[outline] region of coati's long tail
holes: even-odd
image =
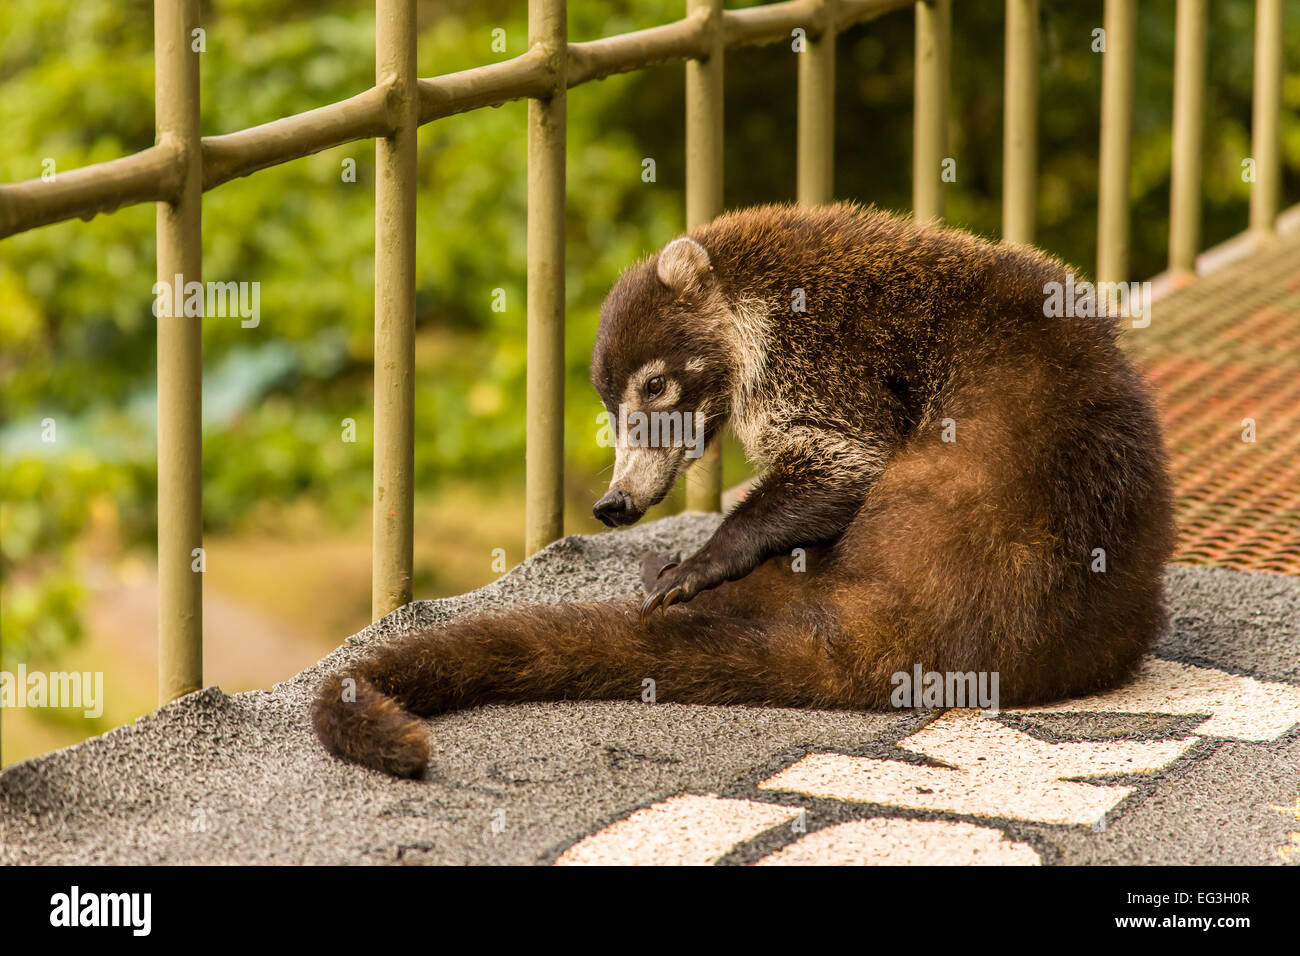
[[[482,703],[554,699],[641,699],[647,680],[654,680],[655,700],[693,703],[817,707],[854,707],[850,665],[836,657],[833,620],[824,612],[801,607],[765,619],[738,617],[687,606],[640,624],[635,602],[569,604],[489,614],[423,632],[383,648],[350,668],[329,676],[320,690],[313,713],[315,729],[327,749],[338,756],[400,777],[421,776],[429,758],[428,730],[419,718]]]

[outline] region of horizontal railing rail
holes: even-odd
[[[232,133],[201,138],[204,192],[251,173],[349,143],[390,136],[397,127],[394,112],[398,107],[390,77],[354,97]],[[0,238],[65,220],[90,217],[142,202],[175,202],[180,194],[183,160],[178,149],[161,142],[134,155],[62,173],[52,182],[36,179],[0,186]],[[707,57],[718,26],[705,7],[677,22],[612,37],[566,44],[566,86],[570,89],[588,82],[665,63]],[[456,114],[527,98],[546,97],[553,86],[552,58],[536,47],[515,58],[442,76],[418,80],[420,126]],[[808,0],[789,0],[780,4],[722,12],[721,41],[723,48],[768,44],[789,38],[791,31],[803,28],[811,39],[822,36],[830,22],[836,31],[914,4],[914,0],[840,0],[833,18],[826,12],[833,4]]]
[[[0,237],[146,202],[158,203],[158,277],[198,278],[201,270],[201,194],[231,180],[340,145],[371,139],[377,141],[373,614],[376,618],[410,601],[413,552],[415,130],[438,119],[519,99],[528,99],[528,311],[526,548],[530,554],[562,534],[565,103],[568,90],[605,77],[681,60],[686,62],[686,225],[700,225],[723,211],[723,63],[726,49],[798,39],[797,199],[805,203],[824,203],[833,197],[835,37],[848,27],[912,6],[916,32],[913,205],[917,218],[943,219],[945,198],[940,168],[947,151],[951,0],[793,0],[740,10],[723,10],[723,0],[686,0],[686,16],[672,23],[597,40],[569,42],[565,0],[529,0],[529,51],[512,59],[426,80],[415,76],[415,0],[377,0],[376,85],[347,99],[237,132],[199,137],[198,57],[190,52],[190,37],[198,25],[199,0],[155,0],[157,143],[139,153],[39,180],[0,186]],[[200,319],[163,313],[158,324],[159,694],[164,701],[202,686],[202,594],[190,557],[201,546]],[[1137,0],[1105,0],[1097,256],[1099,281],[1125,281],[1129,267],[1129,181]],[[1207,0],[1178,0],[1169,259],[1171,274],[1192,273],[1199,245]],[[1006,0],[1003,239],[1024,244],[1035,241],[1039,0]],[[1249,210],[1253,236],[1267,237],[1276,227],[1281,191],[1282,0],[1256,0],[1255,73],[1251,135],[1257,173]],[[718,509],[721,473],[715,448],[689,473],[688,507]]]

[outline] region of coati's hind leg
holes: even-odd
[[[840,578],[852,584],[835,592],[846,640],[860,644],[875,685],[899,671],[998,673],[1002,705],[1032,704],[1094,691],[1118,681],[1134,667],[1160,628],[1163,565],[1169,550],[1168,497],[1155,427],[1138,398],[1095,395],[1071,407],[1066,396],[1046,402],[1045,373],[1023,368],[1006,372],[943,409],[956,425],[955,441],[945,441],[938,423],[924,429],[894,457],[840,541],[836,562]],[[1104,572],[1094,566],[1096,547],[1108,557]]]
[[[484,703],[565,699],[638,700],[651,680],[660,702],[834,708],[879,706],[887,698],[858,682],[855,658],[838,640],[839,622],[830,609],[798,604],[761,617],[740,617],[704,609],[703,602],[640,623],[634,601],[599,604],[550,605],[488,613],[404,637],[325,677],[318,691],[312,720],[321,740],[332,753],[397,776],[420,776],[430,756],[428,731],[419,718]]]

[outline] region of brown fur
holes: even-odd
[[[708,254],[680,256],[657,270],[657,256],[626,271],[607,299],[593,357],[592,380],[612,410],[629,375],[652,359],[663,359],[680,409],[707,408],[711,437],[729,417],[742,417],[751,455],[767,466],[763,479],[700,552],[675,566],[648,560],[646,605],[632,601],[522,609],[473,618],[399,641],[324,683],[314,713],[318,733],[331,752],[393,774],[419,776],[429,755],[420,717],[487,702],[573,698],[639,699],[644,678],[654,679],[659,701],[835,708],[886,708],[897,671],[999,672],[1002,704],[1022,705],[1096,691],[1127,675],[1163,623],[1162,571],[1174,538],[1160,430],[1143,382],[1117,349],[1115,320],[1043,316],[1044,284],[1065,279],[1065,266],[1027,247],[988,244],[969,235],[843,204],[825,208],[763,207],[728,214],[690,234]],[[742,396],[734,322],[740,301],[761,310],[765,332],[763,373]],[[808,550],[808,571],[791,570],[791,548]],[[791,289],[805,289],[807,313],[790,312]],[[1106,550],[1106,573],[1089,570],[1095,547]],[[343,700],[343,679],[357,679],[356,702]],[[957,441],[941,441],[944,419],[955,421]],[[640,621],[648,610],[691,601]]]

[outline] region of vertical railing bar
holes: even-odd
[[[833,198],[835,55],[836,38],[834,0],[816,0],[814,21],[807,29],[806,48],[798,57],[797,156],[797,198],[800,203],[810,205],[829,203]]]
[[[701,60],[687,60],[685,67],[686,104],[686,225],[688,230],[708,222],[722,212],[724,184],[724,70],[725,40],[722,29],[723,0],[686,0],[687,16],[699,10],[708,10],[708,58]],[[721,511],[722,465],[720,435],[686,474],[686,508],[693,511]]]
[[[155,83],[157,140],[177,144],[182,168],[178,202],[156,205],[157,280],[172,291],[170,297],[157,295],[158,523],[159,626],[158,699],[162,704],[202,687],[202,538],[201,345],[202,317],[184,315],[185,284],[201,281],[202,169],[199,70],[199,54],[193,50],[194,32],[199,26],[199,0],[155,0]]]
[[[1206,74],[1208,0],[1178,0],[1177,7],[1171,174],[1169,251],[1169,270],[1176,274],[1194,274],[1200,238],[1201,218],[1201,190]]]
[[[1280,120],[1282,105],[1283,51],[1283,0],[1257,0],[1256,9],[1252,119],[1252,150],[1255,167],[1255,181],[1252,185],[1250,203],[1250,229],[1258,235],[1272,233],[1279,211],[1281,188]]]
[[[1004,241],[1031,244],[1035,241],[1037,181],[1037,134],[1039,2],[1035,0],[1007,0],[1005,34],[1002,230]]]
[[[531,45],[544,47],[551,59],[554,84],[550,96],[528,100],[528,194],[527,261],[526,509],[525,550],[531,555],[563,534],[563,459],[565,370],[564,353],[565,248],[567,9],[565,0],[529,0],[529,36]]]
[[[915,58],[913,192],[914,217],[919,221],[942,220],[945,213],[944,183],[941,176],[947,145],[949,59],[951,19],[951,0],[919,0],[915,5]]]
[[[416,196],[418,110],[415,0],[376,0],[376,83],[392,82],[389,104],[393,134],[376,140],[375,229],[375,293],[372,618],[378,619],[412,599],[413,550],[414,388]]]
[[[1105,50],[1103,61],[1099,173],[1099,199],[1096,280],[1105,283],[1123,282],[1128,280],[1130,227],[1129,178],[1130,170],[1137,5],[1135,0],[1106,0],[1104,11]]]

